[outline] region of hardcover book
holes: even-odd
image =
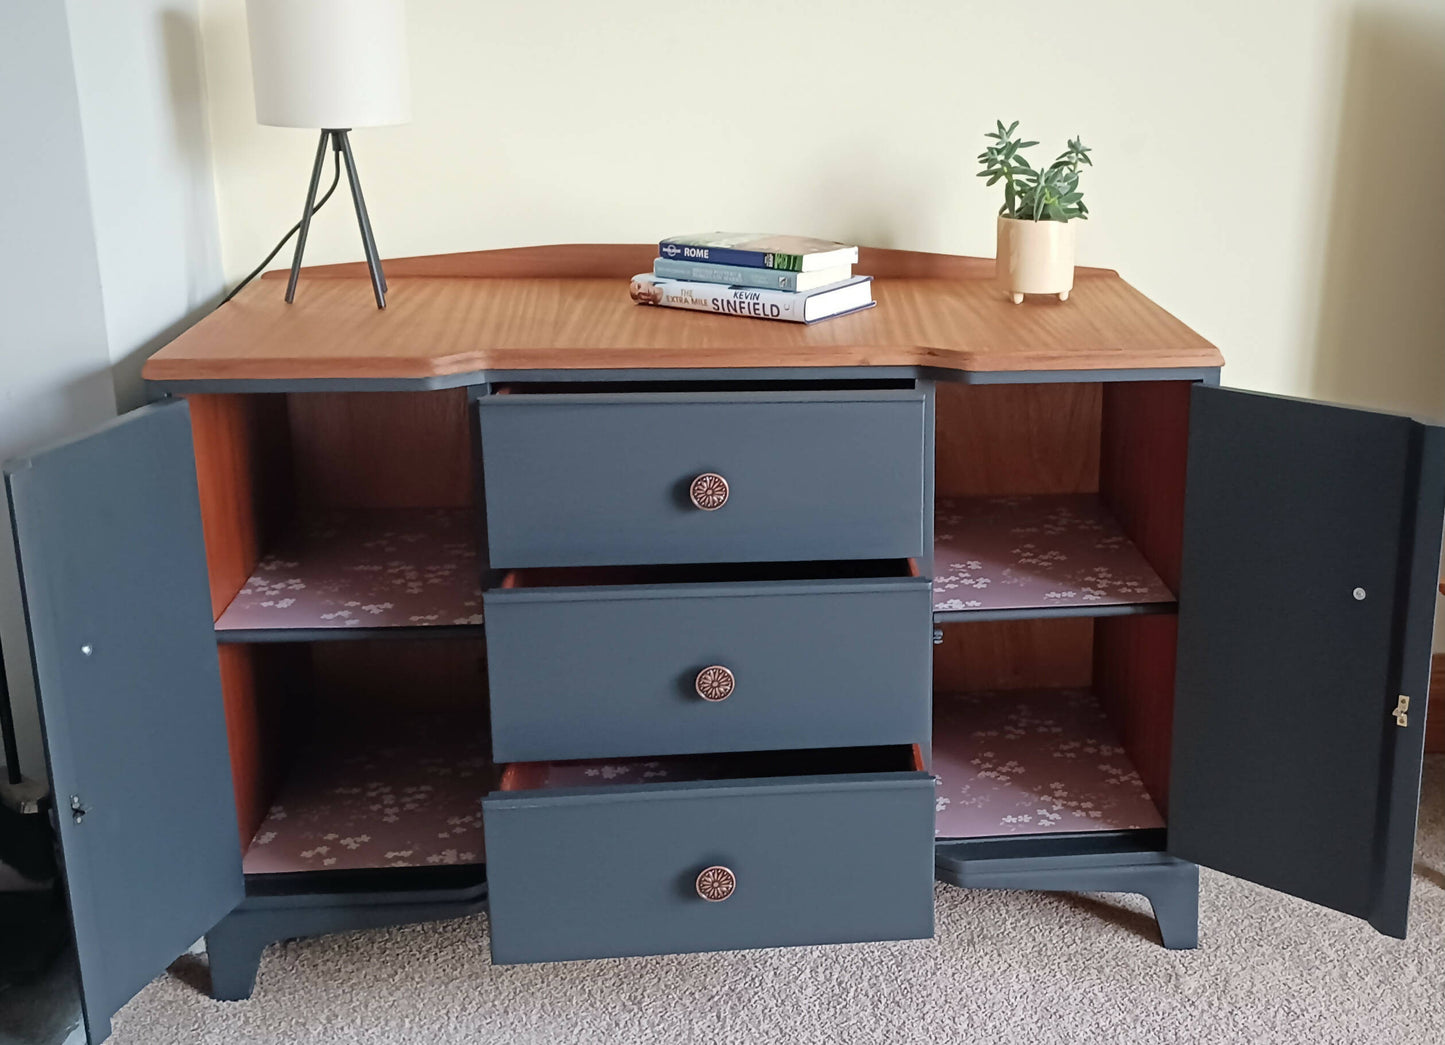
[[[795,272],[776,269],[728,265],[706,262],[657,258],[654,263],[653,274],[663,278],[794,292],[811,290],[847,280],[852,277],[852,265],[846,265],[806,272]]]
[[[871,307],[875,304],[871,296],[871,276],[859,276],[838,284],[803,292],[790,292],[665,279],[648,272],[632,277],[630,295],[638,303],[722,314],[807,323]]]
[[[794,236],[766,234],[714,232],[666,238],[659,245],[659,255],[666,260],[681,260],[799,272],[807,272],[857,263],[858,247],[830,241]]]

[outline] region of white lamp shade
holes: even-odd
[[[410,86],[406,44],[404,0],[246,0],[257,119],[261,124],[274,126],[341,129],[402,123],[410,120]]]

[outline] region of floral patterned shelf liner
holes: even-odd
[[[1165,825],[1095,697],[1083,690],[1028,690],[936,695],[934,709],[933,769],[936,780],[936,835],[941,838],[969,838],[1028,834],[1158,828]]]
[[[384,509],[323,513],[300,521],[286,539],[262,558],[255,571],[215,624],[219,631],[267,629],[444,626],[482,623],[482,598],[474,514],[468,509]]]
[[[1124,605],[1175,601],[1175,597],[1152,569],[1095,494],[1072,494],[939,499],[935,505],[934,612]]]
[[[290,775],[260,826],[243,860],[244,872],[254,874],[451,865],[484,862],[482,799],[495,786],[485,720],[441,714],[394,722],[385,733],[326,734],[293,758]]]

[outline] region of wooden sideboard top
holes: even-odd
[[[807,326],[635,305],[628,296],[627,277],[650,269],[655,245],[551,245],[399,259],[384,263],[390,288],[385,311],[376,310],[362,263],[305,268],[294,304],[287,306],[276,273],[269,273],[149,358],[142,373],[151,380],[425,379],[475,371],[552,369],[915,366],[971,371],[1214,368],[1224,362],[1218,349],[1107,269],[1079,268],[1069,302],[1039,297],[1016,306],[993,281],[993,259],[864,248],[855,271],[875,276],[877,308]]]

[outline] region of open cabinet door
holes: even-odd
[[[93,1044],[108,1037],[111,1015],[241,901],[244,886],[209,593],[188,408],[179,401],[136,410],[91,434],[8,464],[5,470],[58,831],[61,860],[74,936],[87,1031]]]
[[[1168,850],[1178,856],[1365,919],[1384,934],[1406,935],[1426,709],[1433,613],[1445,502],[1445,431],[1402,417],[1198,385],[1192,392],[1175,706]]]

